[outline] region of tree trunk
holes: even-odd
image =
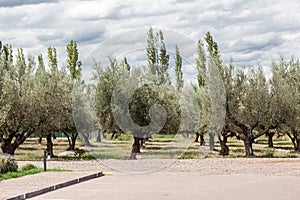
[[[7,138],[0,137],[2,142],[1,147],[3,154],[12,155],[12,157],[15,153],[15,151],[22,143],[23,145],[24,141],[33,133],[29,132],[25,133],[25,131],[21,133],[19,133],[13,132],[9,133],[9,137]]]
[[[50,157],[55,157],[53,151],[53,145],[52,138],[52,134],[48,134],[46,135],[47,145],[47,151],[48,155],[52,156]]]
[[[228,142],[224,141],[220,141],[221,148],[220,155],[224,156],[229,155],[229,148],[227,144],[226,143]]]
[[[226,135],[227,133],[228,132],[224,132],[220,135],[219,136],[219,140],[221,148],[220,153],[220,155],[224,156],[229,155],[229,148],[227,144],[227,138],[230,136]]]
[[[134,137],[134,142],[132,146],[132,152],[130,158],[131,159],[136,159],[136,156],[139,152],[140,154],[140,142],[142,138]]]
[[[83,134],[82,135],[84,142],[85,146],[91,146],[91,144],[89,140],[88,136],[87,136]]]
[[[203,134],[200,134],[200,146],[204,146],[205,144],[205,142]]]
[[[273,136],[276,134],[272,132],[268,132],[267,134],[268,138],[268,146],[269,148],[273,148],[274,147],[273,142]]]
[[[114,130],[111,136],[111,140],[113,140],[116,135],[116,132]]]
[[[209,134],[209,142],[210,150],[214,150],[214,138],[215,134],[211,132]]]
[[[41,146],[42,142],[42,138],[44,137],[40,136],[38,140],[38,144],[40,144]]]
[[[102,132],[99,128],[96,140],[96,142],[99,142],[97,143],[101,142],[101,132]]]
[[[197,142],[198,144],[200,135],[197,131],[196,133],[196,137],[194,141],[195,142]]]
[[[294,144],[294,149],[296,152],[300,152],[300,139],[296,138]]]
[[[75,151],[73,150],[75,150],[76,141],[78,134],[77,132],[76,134],[72,134],[71,139],[70,151],[71,150]]]
[[[104,130],[103,129],[102,134],[103,138],[106,139],[106,135],[104,134],[108,131]]]
[[[143,148],[145,143],[145,139],[143,137],[140,141],[140,147]]]
[[[188,130],[186,133],[186,138],[189,138],[190,132]]]
[[[68,141],[68,144],[69,146],[67,150],[71,150],[71,142],[70,138],[68,134],[64,132],[64,134],[66,137]]]
[[[297,134],[298,133],[294,131],[294,132],[291,133],[294,135],[292,135],[288,132],[286,133],[292,142],[294,147],[294,149],[296,152],[300,152],[300,139]]]
[[[247,140],[244,140],[244,143],[246,155],[248,157],[250,157],[254,155],[253,152],[252,143],[254,142],[249,139],[245,139]]]
[[[8,155],[14,156],[16,148],[11,142],[12,141],[8,139],[4,139],[4,141],[1,146],[1,147],[3,154]]]

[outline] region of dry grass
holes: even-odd
[[[38,144],[38,138],[29,138],[16,150],[15,155],[16,160],[41,160],[43,159],[44,151],[46,148],[46,141],[47,140],[43,139],[42,144]],[[57,155],[62,152],[66,151],[68,147],[68,142],[66,138],[58,138],[53,140],[54,150],[54,154]],[[82,146],[82,142],[78,139],[76,142],[76,147],[80,147]]]
[[[108,140],[104,140],[100,143],[96,143],[92,140],[94,146],[84,148],[88,153],[86,154],[88,158],[107,159],[113,158],[118,159],[128,159],[131,151],[132,141],[132,136],[128,134],[122,134],[120,137],[114,140],[110,140],[110,135],[107,135]],[[289,157],[291,158],[296,157],[300,157],[300,154],[293,151],[293,146],[289,139],[285,137],[278,138],[274,137],[274,148],[269,148],[267,145],[268,142],[266,137],[262,137],[257,139],[253,146],[255,157],[263,157],[267,158],[276,157],[284,158]],[[43,160],[43,153],[46,148],[46,142],[44,139],[41,145],[37,143],[37,138],[28,138],[16,151],[15,158],[18,160]],[[142,156],[145,156],[149,154],[160,156],[162,148],[169,144],[175,136],[166,134],[167,135],[155,135],[151,140],[151,142],[146,144],[143,150]],[[213,158],[224,157],[219,155],[220,146],[218,141],[216,139],[215,147],[215,151],[199,152],[199,143],[194,143],[179,157],[182,159],[193,159],[201,157],[206,157]],[[245,152],[243,142],[234,138],[230,138],[228,141],[228,145],[230,150],[230,155],[226,158],[245,157]],[[64,138],[58,138],[53,140],[54,146],[54,152],[56,156],[61,152],[66,151],[68,147],[68,141]],[[76,147],[78,148],[83,146],[82,141],[78,139]],[[193,142],[194,138],[194,134],[187,139]],[[182,150],[174,148],[174,154]],[[68,158],[65,157],[57,159],[76,159],[74,158]],[[205,140],[208,141],[208,136]]]

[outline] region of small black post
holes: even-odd
[[[44,150],[44,172],[48,171],[47,170],[46,161],[47,163],[47,150]]]

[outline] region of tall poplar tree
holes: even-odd
[[[72,79],[80,79],[81,72],[81,68],[82,64],[80,60],[79,62],[78,55],[78,50],[76,41],[72,40],[71,40],[67,46],[67,50],[66,48],[67,54],[67,66],[70,72]]]
[[[54,47],[49,46],[48,49],[48,65],[51,71],[53,72],[58,70],[58,64],[57,57],[56,48]]]
[[[176,82],[177,86],[176,87],[178,92],[181,88],[183,88],[184,81],[183,80],[182,63],[182,58],[180,54],[178,46],[176,44],[175,49],[175,68],[176,78]]]
[[[147,34],[147,45],[146,49],[147,55],[148,66],[150,71],[153,75],[157,75],[157,67],[158,61],[157,57],[158,53],[157,51],[155,38],[152,27],[151,26]]]
[[[154,75],[158,84],[170,83],[168,72],[169,62],[169,54],[167,53],[166,46],[164,41],[164,37],[162,31],[157,32],[159,33],[154,33],[152,28],[150,28],[147,34],[148,38],[147,39],[147,45],[146,49],[148,64],[149,69],[150,73]]]
[[[204,45],[201,39],[199,41],[198,39],[197,52],[196,67],[198,72],[197,77],[197,79],[199,87],[203,87],[205,85],[206,67],[206,55],[204,49]]]
[[[166,83],[169,82],[169,76],[168,72],[169,62],[169,55],[167,52],[164,40],[164,37],[162,32],[160,29],[159,33],[157,33],[158,40],[158,44],[159,50],[158,48],[159,53],[158,64],[158,79],[160,84]]]

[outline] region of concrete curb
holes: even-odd
[[[32,198],[49,192],[53,191],[70,186],[76,184],[90,180],[96,178],[104,176],[103,172],[100,172],[93,174],[76,179],[71,180],[63,183],[58,184],[48,187],[35,191],[27,193],[13,197],[6,200],[22,200]]]

